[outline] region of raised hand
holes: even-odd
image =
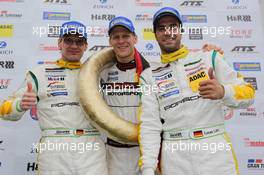
[[[224,96],[224,87],[220,84],[219,83],[216,79],[214,73],[213,68],[209,68],[208,73],[210,79],[208,80],[203,81],[199,83],[199,89],[198,87],[199,93],[204,99],[209,99],[213,100],[222,99]]]
[[[20,108],[25,111],[26,110],[31,109],[34,105],[35,107],[35,105],[37,101],[37,97],[35,93],[32,88],[32,84],[30,83],[31,82],[27,83],[27,91],[23,94],[22,99],[20,104]]]
[[[223,56],[224,52],[221,47],[219,47],[215,45],[206,43],[206,44],[203,45],[202,49],[204,52],[208,51],[215,50],[221,54],[222,54]]]

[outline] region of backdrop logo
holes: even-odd
[[[1,11],[0,12],[0,18],[21,18],[22,17],[22,13],[13,13],[6,11],[8,10],[3,10]],[[0,1],[1,3],[1,0]]]
[[[0,61],[0,70],[1,68],[6,69],[14,69],[14,61]]]
[[[107,0],[99,0],[100,2],[100,4],[97,4],[93,5],[93,8],[96,9],[113,9],[114,7],[115,6],[111,4],[107,4]]]
[[[263,141],[257,140],[259,141],[255,140],[250,140],[250,138],[244,138],[245,146],[248,147],[264,147],[264,141]]]
[[[244,81],[252,85],[255,90],[258,90],[256,77],[244,77],[244,79],[243,77]]]
[[[202,28],[190,28],[189,31],[189,39],[192,40],[203,40]]]
[[[44,3],[49,4],[53,4],[66,5],[70,5],[69,2],[69,0],[44,0]]]
[[[0,49],[6,48],[7,44],[5,41],[0,41]]]
[[[151,56],[160,57],[160,53],[158,52],[156,52],[155,48],[154,50],[154,45],[151,43],[147,43],[145,46],[146,51],[143,51],[139,53],[143,56]]]
[[[115,14],[91,14],[91,20],[107,21],[109,21],[113,19],[114,17],[115,19]]]
[[[66,12],[45,12],[47,11],[43,12],[43,19],[46,20],[70,20],[71,14],[72,13]]]
[[[32,162],[28,162],[27,165],[27,172],[33,172],[38,170],[38,164],[36,162],[30,163]]]
[[[239,0],[232,0],[232,3],[236,5],[239,4]]]
[[[234,62],[233,65],[235,70],[238,71],[261,71],[261,66],[259,62]]]
[[[248,159],[248,161],[247,168],[250,169],[260,170],[264,170],[264,166],[263,161],[262,159]]]
[[[87,28],[88,35],[91,37],[103,37],[108,36],[108,28],[106,27],[102,27],[95,26]]]
[[[3,141],[4,140],[0,140],[0,151],[4,151],[4,148],[2,147]]]
[[[59,50],[58,46],[53,46],[42,44],[40,44],[39,47],[41,51],[58,51]]]
[[[13,35],[14,28],[12,24],[3,24],[5,25],[0,25],[0,37],[12,37]]]
[[[149,43],[147,44],[146,45],[146,49],[148,50],[152,50],[153,48],[153,44]]]
[[[137,14],[135,18],[135,21],[152,21],[153,19],[152,15],[148,14]]]
[[[160,0],[155,0],[157,1],[151,0],[152,1],[148,0],[135,0],[135,2],[136,6],[149,7],[158,7],[162,6],[162,1]]]
[[[155,40],[155,36],[152,28],[143,28],[143,39],[146,40]]]
[[[24,2],[24,0],[0,0],[0,2],[6,2],[19,3]]]
[[[187,0],[189,1],[185,1],[180,4],[180,6],[187,7],[201,7],[203,5],[204,1],[200,1],[194,0],[190,1],[192,0]]]
[[[250,15],[233,15],[235,16],[231,15],[228,15],[227,17],[227,21],[230,22],[252,22],[252,19]]]
[[[182,15],[182,19],[183,23],[207,23],[207,15]]]
[[[231,52],[242,53],[257,53],[255,52],[254,52],[254,48],[255,50],[256,46],[236,46],[231,50]]]
[[[244,116],[245,117],[249,116],[250,117],[257,117],[257,115],[256,108],[254,107],[249,107],[245,109],[241,109],[239,110],[240,112],[240,116]]]
[[[239,39],[246,39],[251,38],[253,30],[251,29],[231,29],[230,38]]]
[[[60,34],[60,30],[61,26],[48,26],[48,35],[46,36],[54,38],[58,38]]]
[[[0,79],[0,90],[3,89],[7,89],[10,83],[11,79]]]
[[[110,47],[111,46],[103,45],[97,45],[93,46],[90,50],[89,48],[89,51],[95,51],[96,52],[102,50],[102,49]]]

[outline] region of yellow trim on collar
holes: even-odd
[[[76,62],[72,62],[66,61],[61,58],[62,59],[60,59],[56,61],[56,65],[62,68],[75,69],[79,69],[81,66],[81,62],[80,61]]]
[[[162,54],[161,57],[161,62],[164,63],[169,63],[185,57],[188,55],[189,51],[187,48],[188,47],[182,46],[180,49],[172,53],[166,54]]]

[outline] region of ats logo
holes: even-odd
[[[185,1],[180,4],[180,6],[185,7],[202,7],[204,2],[205,1],[201,1],[193,0],[192,1],[190,0],[186,1]]]
[[[97,45],[93,46],[90,50],[89,48],[89,51],[93,51],[96,52],[102,50],[102,49],[110,47],[111,46],[106,45],[108,46],[104,45]]]
[[[256,52],[255,51],[256,46],[235,46],[231,51],[231,52],[242,53],[258,53]]]
[[[263,161],[262,159],[248,159],[248,161],[247,168],[251,170],[264,170],[264,166]]]
[[[7,89],[11,81],[11,79],[0,79],[0,90],[5,89]]]
[[[244,138],[245,146],[248,147],[264,147],[264,141],[263,141],[257,140],[259,141],[254,140],[250,140],[250,138]]]
[[[0,37],[12,37],[13,35],[14,30],[14,26],[11,24],[1,24],[0,27]]]

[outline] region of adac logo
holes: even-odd
[[[147,48],[145,49],[149,51],[152,50],[154,48],[153,45],[154,44],[149,43],[147,44],[146,44],[145,48]]]
[[[264,170],[264,166],[263,161],[262,159],[248,159],[247,166],[248,169],[263,170]]]
[[[14,28],[12,24],[2,24],[4,25],[0,25],[0,37],[12,37],[13,35]]]
[[[4,41],[0,41],[0,49],[6,48],[7,47],[7,43]]]
[[[38,119],[37,110],[37,106],[36,105],[34,106],[30,109],[30,115],[32,119],[37,121]]]
[[[155,40],[155,36],[152,28],[143,28],[143,39],[146,40]]]
[[[240,3],[238,2],[241,0],[232,0],[232,3],[236,5]]]

